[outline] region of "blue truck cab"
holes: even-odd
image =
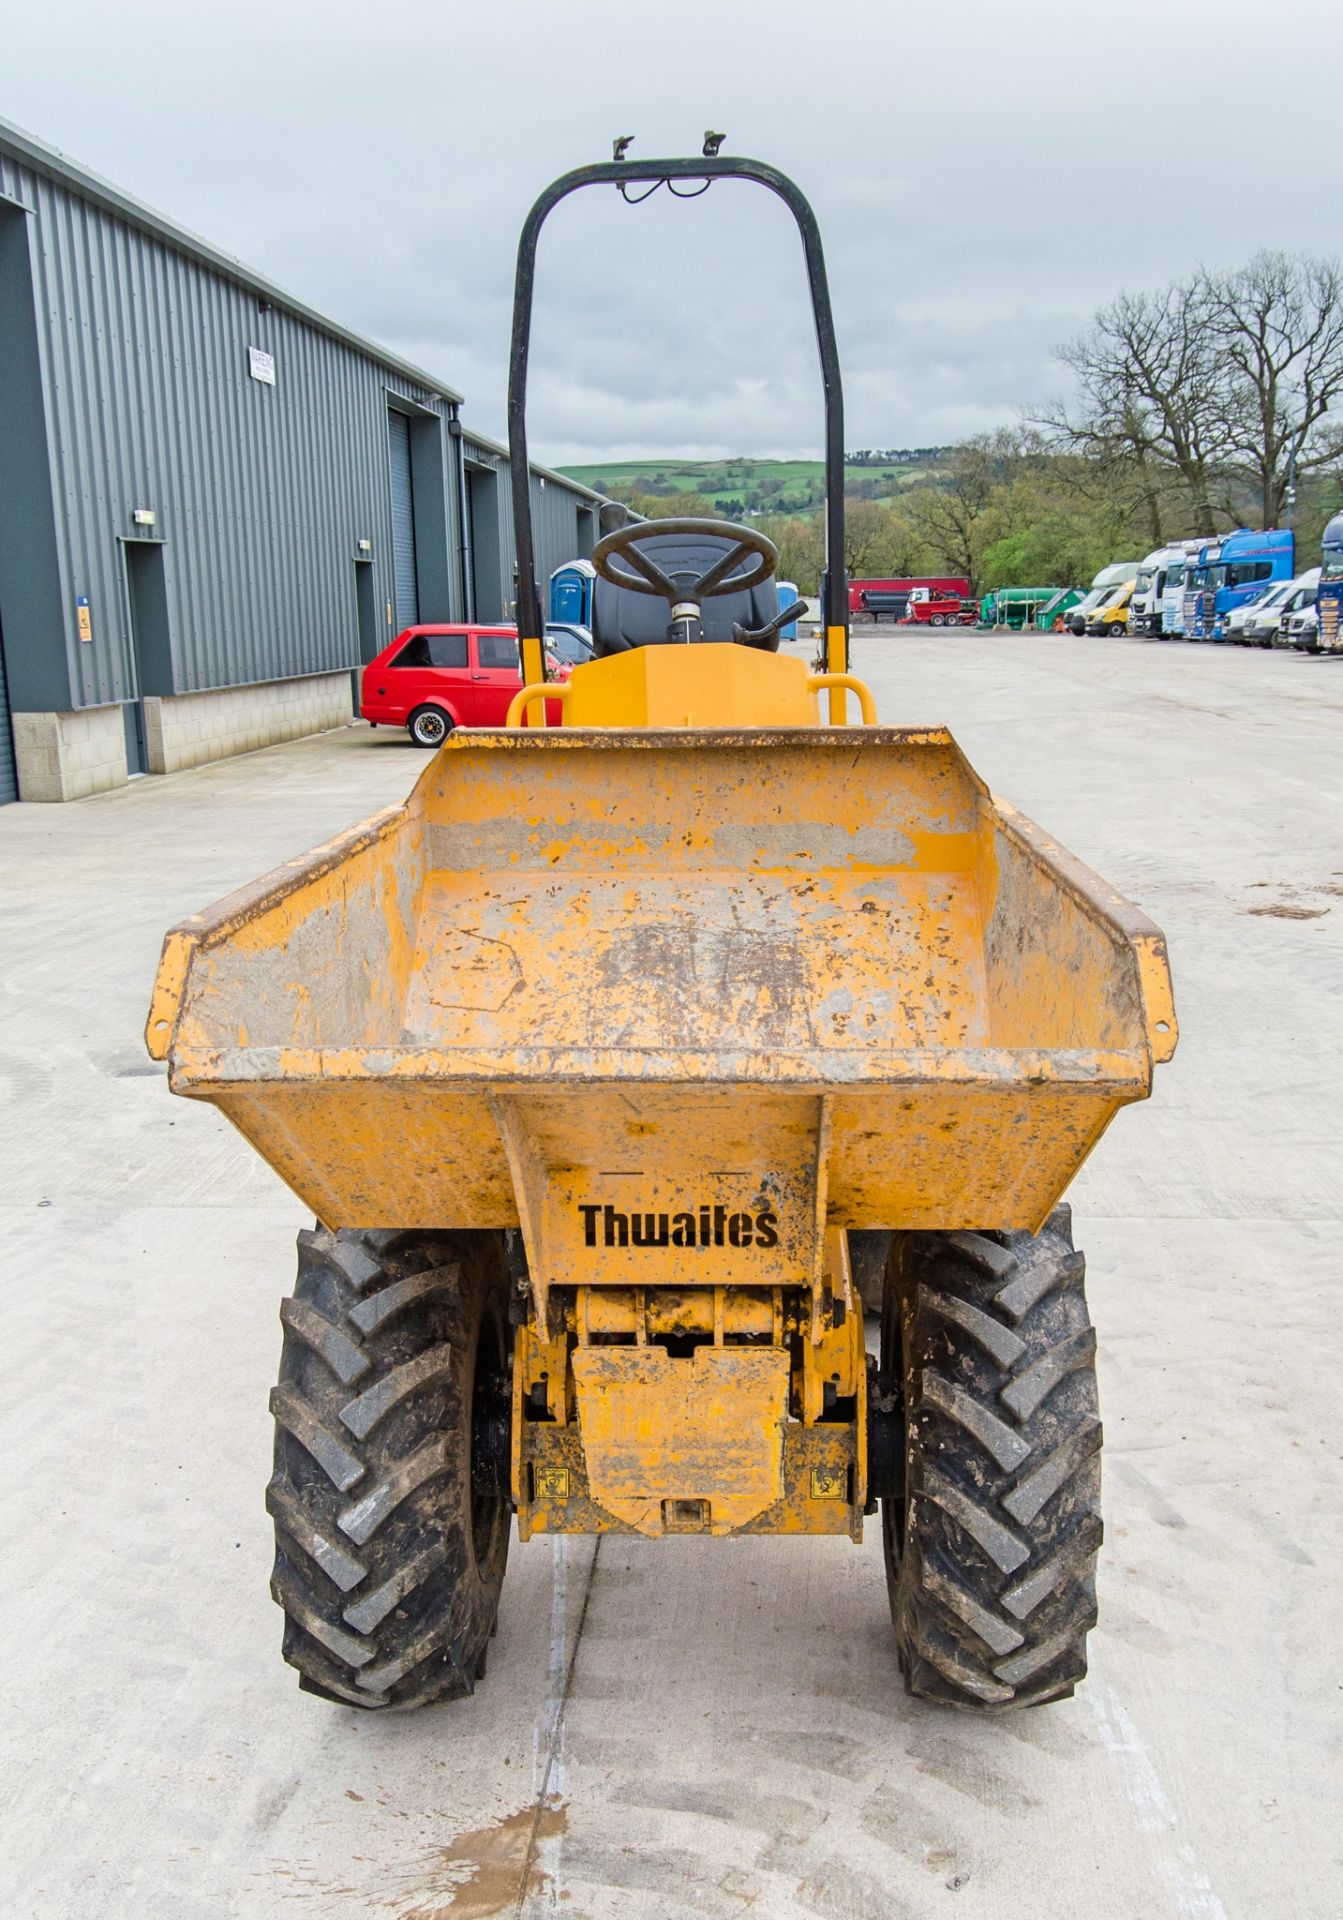
[[[1248,602],[1268,586],[1294,577],[1295,555],[1294,533],[1284,529],[1239,529],[1203,546],[1197,564],[1186,578],[1185,609],[1186,638],[1221,642],[1224,638],[1227,618],[1231,610]]]
[[[1322,543],[1322,569],[1317,594],[1318,641],[1321,652],[1343,651],[1343,511],[1330,520],[1324,531]]]

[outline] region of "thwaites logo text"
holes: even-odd
[[[691,1210],[669,1212],[625,1211],[608,1204],[579,1204],[586,1248],[736,1248],[774,1249],[778,1244],[778,1216],[770,1210],[756,1212],[734,1211],[722,1205],[705,1204]]]

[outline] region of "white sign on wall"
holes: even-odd
[[[272,386],[276,384],[275,362],[272,353],[249,345],[248,350],[248,372],[253,379]]]

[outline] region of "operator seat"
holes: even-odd
[[[595,656],[605,657],[637,647],[681,642],[683,630],[671,631],[671,610],[665,599],[622,588],[598,577],[594,583],[593,634]],[[732,643],[734,622],[745,629],[759,629],[779,612],[776,581],[772,576],[750,590],[706,598],[701,602],[701,641]],[[703,575],[735,544],[731,535],[647,535],[640,543],[671,579],[688,586]],[[778,651],[780,635],[776,632],[760,644],[765,650]]]

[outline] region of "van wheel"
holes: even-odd
[[[1070,1209],[1060,1206],[1037,1237],[1021,1231],[924,1233],[896,1236],[884,1284],[880,1377],[905,1413],[904,1479],[882,1503],[886,1570],[899,1659],[908,1692],[972,1711],[1034,1705],[1068,1696],[1086,1671],[1085,1641],[1096,1615],[1095,1566],[1100,1538],[1100,1445],[1093,1335],[1083,1289],[1085,1262],[1072,1246]]]
[[[413,710],[408,722],[408,730],[413,741],[422,748],[434,749],[441,745],[452,728],[452,723],[441,708],[426,705]]]
[[[333,1701],[369,1709],[405,1708],[469,1695],[485,1670],[485,1654],[497,1615],[511,1526],[508,1285],[502,1232],[319,1230],[300,1233],[297,1290],[281,1309],[284,1332],[280,1376],[270,1404],[276,1425],[274,1474],[266,1496],[277,1534],[271,1593],[284,1612],[283,1656],[299,1672],[301,1688]]]

